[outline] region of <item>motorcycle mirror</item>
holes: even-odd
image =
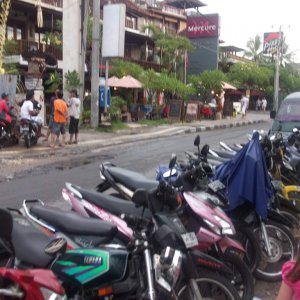
[[[194,141],[194,146],[199,147],[200,143],[200,135],[197,135]]]
[[[45,247],[45,253],[49,255],[54,256],[58,254],[62,254],[66,251],[67,245],[67,243],[65,239],[63,238],[57,238],[53,240]]]
[[[172,157],[169,163],[169,169],[173,169],[175,167],[177,159],[177,156],[174,154],[172,154]]]
[[[137,207],[144,206],[144,207],[148,206],[149,192],[144,189],[137,189],[134,193],[132,197],[132,201]]]
[[[209,152],[209,146],[210,145],[206,144],[202,147],[201,154],[202,156],[206,157]]]
[[[0,238],[5,240],[7,241],[11,241],[12,235],[13,224],[13,220],[11,215],[9,211],[5,209],[0,209],[0,229],[1,227],[0,234]]]

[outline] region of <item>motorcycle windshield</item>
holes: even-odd
[[[267,211],[269,200],[272,198],[273,194],[270,178],[269,178],[265,160],[259,140],[259,135],[256,131],[253,135],[252,140],[245,145],[231,160],[217,167],[213,180],[220,180],[226,187],[226,191],[229,202],[229,211],[234,209],[246,202],[250,202],[254,207],[259,216],[263,218],[267,218]]]

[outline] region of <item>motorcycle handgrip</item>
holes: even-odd
[[[144,218],[130,214],[131,215],[125,214],[121,214],[121,219],[122,219],[126,222],[128,226],[134,228],[140,225],[148,223]]]

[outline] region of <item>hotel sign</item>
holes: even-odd
[[[191,38],[204,37],[215,37],[219,36],[219,15],[217,14],[212,14],[212,15],[190,16],[187,19],[187,30],[186,28],[187,37]]]

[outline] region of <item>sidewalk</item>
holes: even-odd
[[[204,120],[187,123],[177,123],[162,125],[155,127],[142,125],[137,123],[128,123],[129,128],[112,133],[97,132],[91,129],[92,130],[81,129],[79,135],[79,143],[76,145],[68,145],[64,148],[57,147],[54,152],[62,155],[69,152],[76,152],[76,154],[102,147],[107,147],[137,141],[149,140],[166,136],[171,136],[196,132],[200,132],[210,130],[223,129],[265,122],[270,122],[269,112],[249,112],[246,118],[242,119],[240,115],[235,118],[224,119],[220,120]],[[49,154],[52,150],[49,148],[47,143],[43,143],[41,138],[39,143],[28,150],[23,144],[23,140],[18,146],[7,148],[3,148],[0,152],[2,158],[14,158],[21,155],[27,158],[39,156],[41,157],[50,155]]]

